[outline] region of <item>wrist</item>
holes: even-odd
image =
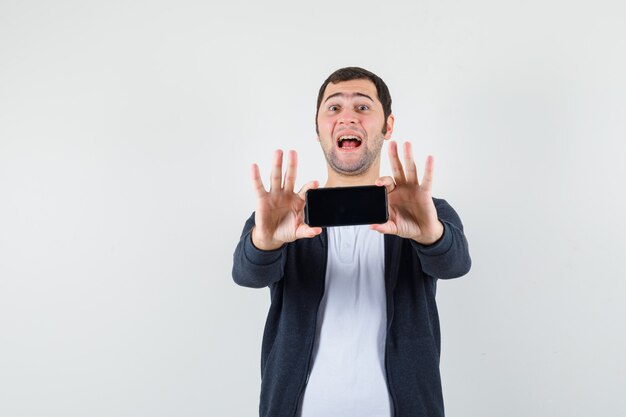
[[[252,243],[257,249],[265,251],[270,251],[275,250],[283,246],[284,242],[279,242],[272,239],[264,239],[258,236],[258,232],[256,232],[256,227],[254,227],[251,233],[251,239]]]
[[[437,226],[433,232],[428,235],[422,235],[416,238],[412,239],[423,246],[429,246],[434,244],[439,241],[442,237],[445,229],[443,224],[438,219]]]

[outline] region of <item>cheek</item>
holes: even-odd
[[[320,131],[320,135],[323,132],[327,133],[331,133],[334,125],[334,120],[330,119],[320,119],[322,120],[318,120],[318,127]]]
[[[368,134],[368,137],[371,137],[381,132],[380,131],[378,124],[372,123],[367,123],[363,125],[363,126]]]
[[[373,135],[371,134],[378,135],[384,130],[385,126],[384,120],[381,120],[378,119],[374,120],[369,120],[365,122],[364,126],[368,132],[368,134]]]

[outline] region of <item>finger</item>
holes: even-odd
[[[320,227],[311,227],[305,224],[301,224],[296,231],[296,237],[297,239],[306,238],[310,238],[314,237],[318,235],[322,232],[322,228]]]
[[[262,182],[258,165],[254,163],[251,168],[253,185],[257,194],[258,197],[262,197],[266,192],[266,191]]]
[[[283,153],[280,149],[275,151],[273,164],[271,174],[270,187],[270,191],[275,190],[281,190],[282,168]]]
[[[430,192],[432,190],[432,186],[434,166],[434,157],[431,155],[429,155],[426,161],[425,170],[421,186],[423,189]]]
[[[297,173],[297,153],[293,150],[289,150],[289,160],[287,169],[285,173],[284,190],[293,192],[294,187]]]
[[[379,186],[383,186],[387,189],[387,193],[390,193],[395,189],[396,185],[392,176],[386,176],[384,177],[380,177],[380,178],[376,180],[375,185]]]
[[[391,141],[389,145],[388,151],[390,160],[390,163],[394,179],[396,184],[402,184],[406,182],[404,172],[400,161],[398,155],[397,144],[395,141]]]
[[[397,227],[394,222],[390,221],[385,222],[387,223],[379,224],[374,224],[370,225],[370,229],[373,230],[377,231],[384,234],[397,234]]]
[[[404,165],[406,172],[406,179],[408,183],[418,184],[418,178],[416,166],[413,158],[412,151],[411,142],[405,142],[403,152],[404,150],[404,157],[405,165]]]
[[[314,180],[309,182],[302,187],[298,193],[299,197],[303,200],[307,199],[306,198],[306,192],[310,189],[315,189],[319,187],[319,185],[318,181]]]

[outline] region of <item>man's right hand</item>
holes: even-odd
[[[255,212],[255,226],[252,231],[252,241],[255,247],[262,250],[274,250],[286,243],[302,238],[311,238],[321,233],[322,229],[318,227],[311,228],[304,223],[304,211],[306,191],[319,186],[318,181],[312,181],[304,185],[298,193],[294,193],[294,188],[297,170],[297,152],[289,150],[289,164],[282,182],[282,170],[283,154],[282,150],[276,150],[271,175],[270,191],[266,191],[261,179],[258,164],[252,164],[252,180],[257,193],[257,208]]]

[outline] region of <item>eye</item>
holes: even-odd
[[[359,105],[358,108],[358,110],[363,111],[369,110],[369,106],[365,105]]]
[[[336,105],[332,105],[328,107],[328,110],[332,111],[336,111],[340,108]]]

